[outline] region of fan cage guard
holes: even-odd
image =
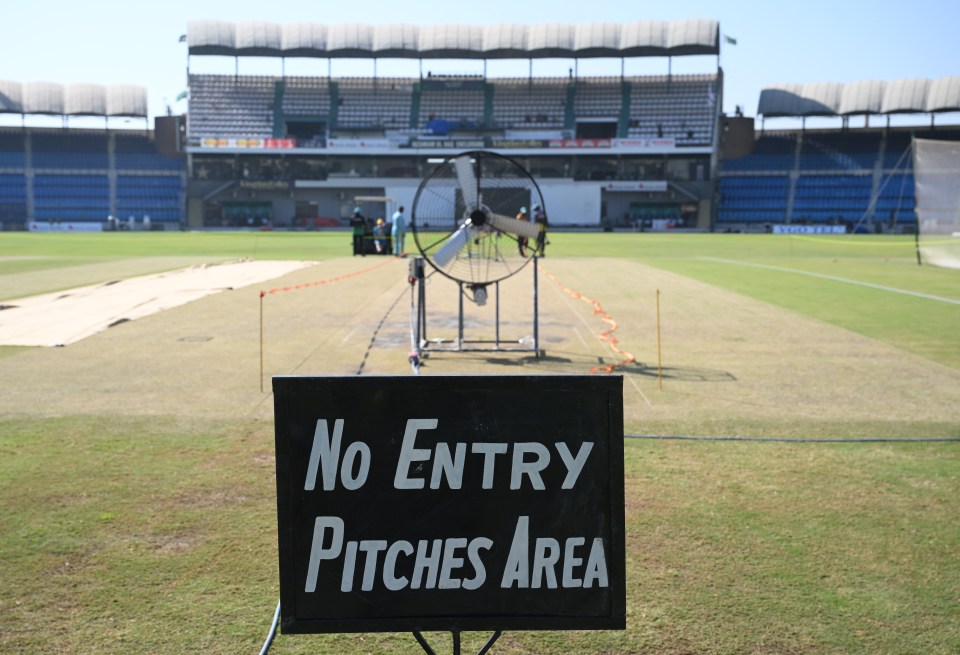
[[[410,227],[417,247],[422,256],[434,269],[450,279],[470,285],[487,285],[507,278],[523,269],[539,252],[545,238],[546,225],[537,226],[533,223],[532,208],[539,206],[541,212],[546,212],[543,197],[534,178],[514,159],[497,153],[485,151],[469,151],[448,158],[434,167],[422,181],[413,202]],[[521,236],[512,230],[519,225],[515,219],[521,208],[528,208],[526,229],[533,229],[537,236]],[[512,224],[505,229],[496,229],[490,222],[499,220]]]
[[[413,284],[411,302],[411,340],[415,356],[419,359],[428,351],[465,352],[532,352],[539,358],[538,255],[545,241],[546,224],[535,225],[532,210],[535,206],[545,213],[543,197],[534,178],[514,159],[489,151],[468,151],[447,158],[432,169],[420,183],[411,209],[411,231],[421,256],[411,261],[409,280]],[[532,338],[504,339],[501,335],[500,282],[518,273],[532,261]],[[458,285],[457,335],[453,338],[429,338],[427,332],[426,264]],[[469,339],[465,337],[464,297],[482,306],[488,297],[494,305],[494,339]],[[521,207],[528,211],[523,218]]]

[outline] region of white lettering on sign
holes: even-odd
[[[335,488],[337,468],[339,462],[341,484],[348,490],[355,490],[361,487],[367,479],[371,461],[371,450],[364,442],[354,442],[348,445],[341,464],[340,455],[344,420],[339,418],[335,422],[332,438],[329,432],[327,420],[317,420],[304,486],[304,490],[311,491],[315,489],[317,473],[320,469],[324,491],[329,491]]]
[[[560,545],[558,540],[542,536],[534,541],[532,566],[530,560],[529,516],[520,516],[517,523],[501,581],[501,588],[557,588],[556,566],[559,562]],[[560,585],[564,588],[589,588],[595,584],[599,587],[607,587],[609,583],[604,546],[602,538],[593,539],[586,566],[577,551],[586,543],[584,537],[570,537],[564,542]]]
[[[358,570],[360,574],[360,590],[367,591],[373,590],[379,580],[387,590],[396,591],[407,589],[457,589],[476,590],[486,582],[486,570],[481,554],[493,547],[493,541],[485,537],[469,539],[462,537],[418,541],[416,548],[410,541],[400,540],[390,543],[385,540],[345,540],[345,526],[342,518],[331,516],[316,517],[304,592],[311,593],[316,591],[321,563],[341,560],[341,591],[346,593],[354,591]],[[411,576],[398,575],[397,570],[402,560],[406,560],[406,569],[410,569],[410,556],[413,556]]]
[[[341,592],[352,593],[360,574],[360,591],[371,591],[379,582],[390,591],[408,589],[457,589],[476,590],[486,582],[486,569],[481,554],[493,548],[493,541],[485,537],[457,537],[418,541],[416,547],[410,541],[400,540],[390,543],[385,540],[345,540],[345,525],[341,518],[333,516],[316,517],[304,592],[315,593],[321,563],[341,560]],[[585,565],[582,556],[586,541],[583,537],[569,537],[562,543],[553,537],[538,537],[531,542],[528,516],[519,516],[501,580],[500,588],[540,589],[608,587],[609,583],[603,538],[596,537],[592,541]],[[410,577],[397,574],[398,567],[411,571]]]
[[[316,517],[308,566],[308,573],[306,579],[305,592],[315,592],[320,562],[337,556],[342,549],[344,525],[343,520],[337,517]],[[331,530],[331,541],[328,547],[323,546],[328,528]]]
[[[501,589],[571,589],[609,586],[605,546],[603,537],[567,536],[563,538],[531,534],[531,516],[518,516],[511,542],[495,549],[493,540],[483,536],[456,536],[418,540],[350,538],[344,519],[337,516],[315,516],[304,588],[305,593],[316,593],[321,572],[340,577],[340,592],[370,591],[381,587],[389,591],[479,589],[488,579],[484,557],[491,551],[498,563]],[[496,476],[512,491],[572,490],[585,470],[595,442],[585,440],[576,447],[562,441],[499,441],[438,440],[439,418],[406,419],[393,474],[393,488],[400,490],[461,490],[466,478],[486,490],[493,489]],[[304,491],[317,491],[318,484],[323,491],[334,491],[339,486],[348,491],[358,490],[367,482],[372,464],[372,448],[363,440],[344,442],[345,419],[317,420],[303,486]],[[380,472],[388,477],[390,468]]]
[[[409,474],[410,465],[414,462],[427,461],[430,457],[430,451],[426,449],[418,449],[414,448],[418,430],[431,430],[436,428],[438,424],[438,419],[409,419],[406,425],[399,459],[394,480],[394,488],[399,489],[424,489],[424,482],[422,478],[410,479]]]
[[[510,490],[520,490],[526,483],[534,490],[542,491],[546,489],[541,473],[554,462],[550,449],[541,442],[476,442],[472,443],[469,452],[480,458],[467,458],[467,444],[463,442],[453,443],[437,442],[433,449],[417,447],[418,432],[437,429],[439,419],[409,419],[406,424],[394,478],[394,488],[399,489],[425,489],[424,463],[432,462],[429,489],[439,489],[443,485],[454,490],[462,489],[464,471],[471,461],[476,462],[482,469],[481,488],[492,489],[498,456],[507,454],[512,446],[510,481]],[[565,469],[565,476],[561,489],[573,488],[593,448],[593,442],[583,442],[575,456],[564,441],[553,444]]]

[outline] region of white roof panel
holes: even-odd
[[[960,111],[960,76],[950,76],[940,78],[932,81],[929,88],[925,108],[929,112]]]
[[[19,82],[0,80],[0,113],[23,113],[22,86]]]
[[[619,48],[620,44],[621,24],[612,22],[594,22],[577,25],[574,34],[574,49],[576,57],[615,57],[620,56]]]
[[[134,85],[123,84],[109,86],[106,91],[106,115],[111,116],[147,117],[148,113],[147,91],[145,87]]]
[[[44,82],[30,82],[23,85],[23,105],[24,113],[31,114],[43,114],[64,115],[64,87],[59,84]]]
[[[322,56],[326,50],[328,29],[326,25],[314,23],[294,23],[283,25],[281,29],[281,48],[285,56],[298,57]]]
[[[691,19],[669,22],[666,45],[670,55],[715,54],[719,52],[719,21],[708,19]]]
[[[837,114],[840,105],[842,85],[834,82],[805,83],[802,89],[802,96],[804,103],[801,115],[808,116],[832,116]]]
[[[238,22],[235,27],[235,46],[238,54],[257,56],[280,56],[282,48],[282,27],[275,23],[258,21],[256,22]]]
[[[372,57],[373,49],[373,27],[368,24],[349,23],[329,26],[327,40],[327,51],[330,56],[353,57]]]
[[[842,115],[859,114],[875,114],[881,111],[882,101],[886,85],[884,81],[870,80],[844,84],[842,91],[838,113]]]
[[[509,57],[522,58],[527,56],[529,28],[525,25],[514,23],[503,23],[483,27],[483,35],[482,50],[485,56],[493,58],[505,58]]]
[[[64,115],[102,116],[106,115],[106,89],[103,85],[87,84],[72,84],[66,86],[64,90]]]
[[[557,23],[544,23],[530,26],[528,34],[528,52],[529,56],[550,57],[573,57],[575,37],[575,27],[569,24]]]
[[[803,91],[803,85],[797,84],[778,84],[761,90],[758,106],[757,113],[766,117],[789,116],[801,116],[804,108]]]
[[[416,25],[404,24],[385,24],[374,27],[372,46],[375,55],[381,57],[408,57],[417,52],[419,41],[419,29]]]
[[[625,56],[662,56],[665,52],[667,40],[668,24],[662,21],[646,20],[627,23],[621,26],[620,35],[620,47]]]
[[[905,78],[888,83],[884,96],[881,109],[882,113],[917,113],[925,111],[927,94],[930,84],[929,80],[918,78]]]
[[[313,23],[280,25],[264,22],[188,21],[187,41],[190,55],[341,57],[467,58],[619,57],[634,56],[675,56],[719,53],[719,23],[715,20],[695,19],[674,21],[592,22],[575,25],[560,23],[541,23],[530,25],[505,23],[482,26],[456,23],[420,26],[403,24],[358,24],[323,25]]]
[[[419,54],[424,58],[481,58],[483,54],[483,29],[479,26],[464,24],[443,24],[437,25],[424,26],[420,28]]]
[[[210,55],[233,55],[235,51],[235,26],[233,22],[210,20],[187,22],[187,37],[188,49],[191,54]]]

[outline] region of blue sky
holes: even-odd
[[[755,115],[760,89],[775,83],[846,82],[868,79],[889,81],[905,77],[935,78],[960,74],[960,44],[954,35],[960,18],[960,1],[917,0],[907,3],[808,0],[800,3],[683,1],[626,3],[621,0],[591,0],[579,2],[490,0],[460,3],[448,0],[317,2],[287,0],[274,6],[267,2],[167,0],[161,3],[99,2],[77,3],[19,0],[4,7],[5,34],[0,43],[0,78],[21,82],[44,81],[60,83],[137,84],[147,87],[151,115],[163,114],[167,103],[179,114],[187,105],[174,99],[186,87],[186,45],[177,41],[190,20],[352,23],[470,24],[615,21],[709,18],[719,20],[722,33],[737,39],[737,46],[724,45],[720,61],[725,73],[724,109],[732,114],[735,105],[743,105],[747,115]],[[193,57],[190,69],[199,72],[233,72],[234,60],[220,57]],[[717,63],[714,57],[675,58],[673,73],[714,71]],[[280,60],[241,59],[240,74],[280,74]],[[326,74],[327,60],[288,60],[286,74]],[[627,60],[626,74],[666,73],[666,59]],[[620,61],[580,61],[579,74],[619,75]],[[334,61],[333,75],[373,75],[373,62]],[[377,66],[379,75],[417,75],[417,62],[382,62]],[[528,63],[524,61],[489,63],[489,75],[527,75]],[[447,72],[480,72],[482,64],[474,62],[424,63],[424,68]],[[563,74],[573,63],[569,59],[534,63],[534,75]],[[937,122],[960,123],[955,114]],[[926,116],[911,119],[924,124]]]

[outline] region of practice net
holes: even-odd
[[[922,263],[943,267],[960,269],[960,142],[913,139],[913,155],[915,182],[916,210],[919,225],[918,246]]]

